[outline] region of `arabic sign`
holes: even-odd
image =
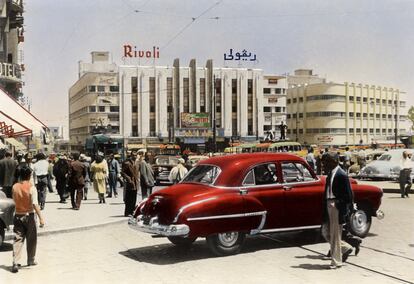
[[[181,127],[184,128],[210,128],[209,115],[208,113],[181,113]]]
[[[242,52],[236,52],[233,56],[233,49],[230,49],[230,50],[229,54],[224,53],[224,60],[231,60],[240,61],[238,60],[247,61],[256,61],[256,54],[251,55],[253,54],[251,52],[247,53],[247,50],[243,49]]]
[[[180,129],[175,129],[174,133],[176,137],[212,137],[213,135],[213,133],[211,129],[205,129],[207,128],[201,129],[203,128],[196,128],[190,129],[178,128]]]

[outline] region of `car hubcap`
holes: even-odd
[[[365,212],[361,210],[357,210],[352,217],[351,222],[351,224],[355,231],[358,232],[362,233],[363,232],[367,229],[368,225],[368,220],[367,216]]]
[[[218,238],[221,244],[226,247],[231,247],[235,245],[237,241],[238,237],[238,233],[236,232],[231,232],[227,233],[224,233],[218,234]]]

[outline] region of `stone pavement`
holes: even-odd
[[[88,200],[83,200],[81,204],[80,210],[72,210],[70,199],[69,197],[66,204],[59,203],[59,197],[56,192],[52,193],[47,193],[45,209],[42,212],[45,222],[45,226],[42,228],[38,228],[38,236],[77,231],[100,226],[104,226],[110,224],[124,222],[126,223],[128,217],[124,217],[124,211],[123,192],[122,188],[118,188],[118,197],[106,198],[106,204],[99,204],[98,194],[92,190],[94,189],[89,189]],[[12,228],[8,231],[6,231],[6,240],[11,240],[13,236]],[[137,202],[141,200],[141,196],[137,196]]]

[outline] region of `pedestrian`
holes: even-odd
[[[97,155],[95,161],[92,163],[91,168],[91,174],[93,182],[94,190],[98,193],[99,203],[101,204],[106,203],[105,200],[106,185],[107,169],[107,164],[103,161],[105,161],[104,157],[101,155]]]
[[[185,176],[188,172],[188,169],[184,166],[185,162],[185,160],[181,158],[178,159],[178,164],[170,170],[169,179],[173,184],[176,184],[180,182]]]
[[[121,174],[124,179],[124,198],[123,198],[125,205],[124,216],[132,215],[135,208],[137,196],[138,186],[139,188],[140,178],[139,161],[136,161],[136,153],[132,152],[128,157],[122,164],[122,170]]]
[[[53,189],[52,182],[51,182],[53,178],[53,163],[52,159],[49,159],[48,162],[49,163],[48,166],[48,175],[47,177],[48,181],[47,185],[49,193],[53,193],[54,192]]]
[[[286,134],[287,125],[285,125],[283,121],[282,121],[280,125],[279,124],[280,134],[280,140],[284,140],[286,139],[285,132]]]
[[[330,244],[331,258],[331,263],[330,268],[333,269],[341,267],[353,250],[349,245],[341,240],[343,226],[350,214],[353,207],[353,195],[348,176],[344,170],[339,167],[339,158],[337,154],[331,152],[325,155],[324,166],[327,171],[328,175],[326,179],[325,186],[324,202],[323,206],[324,212],[324,224],[326,224],[328,229],[325,237]]]
[[[151,166],[143,156],[140,156],[140,162],[139,166],[140,174],[140,182],[142,198],[146,198],[150,195],[152,194],[152,189],[154,186],[155,181],[154,178],[154,173],[151,167]]]
[[[109,180],[109,191],[107,197],[110,198],[112,197],[113,192],[115,199],[118,195],[117,190],[117,184],[118,176],[120,176],[120,167],[118,161],[114,158],[114,154],[112,153],[111,153],[107,162],[108,163],[109,177],[108,182]]]
[[[8,198],[12,198],[12,187],[14,183],[15,179],[15,171],[18,164],[12,157],[11,153],[7,151],[8,152],[5,152],[4,158],[0,160],[0,186]]]
[[[46,155],[42,153],[40,153],[36,155],[36,163],[34,163],[33,168],[34,174],[36,178],[35,177],[37,191],[38,195],[38,202],[40,206],[40,209],[43,210],[45,206],[46,196],[47,192],[48,178],[48,174],[49,164],[47,160],[46,159]]]
[[[32,171],[27,165],[21,168],[19,179],[20,181],[14,184],[12,194],[15,205],[14,225],[13,229],[15,236],[13,246],[13,263],[11,271],[15,274],[19,270],[22,248],[25,240],[27,240],[26,246],[27,248],[27,266],[33,266],[38,264],[35,259],[37,242],[37,231],[34,213],[36,213],[39,219],[40,227],[43,227],[45,223],[37,203],[37,192],[34,187],[30,182]]]
[[[61,154],[58,158],[58,160],[55,164],[53,168],[53,175],[55,176],[56,182],[56,188],[58,193],[60,197],[60,203],[66,203],[67,193],[67,181],[69,170],[69,163],[66,156]]]
[[[323,175],[327,175],[327,170],[325,168],[324,162],[329,152],[329,148],[325,148],[325,149],[321,157],[321,162],[322,170],[321,168],[322,174]]]
[[[411,188],[412,184],[411,177],[412,166],[412,162],[411,160],[412,154],[407,152],[408,151],[404,151],[402,155],[403,155],[400,163],[401,171],[400,169],[399,180],[400,190],[401,194],[401,198],[409,197],[409,192]]]
[[[322,175],[322,156],[324,152],[323,150],[320,150],[319,154],[315,157],[316,163],[316,169],[317,175]]]
[[[343,168],[347,173],[351,165],[351,152],[349,151],[349,147],[345,147],[344,157],[343,162]]]
[[[91,181],[90,162],[90,157],[88,157],[84,154],[81,154],[80,156],[80,160],[84,165],[86,169],[85,184],[84,188],[83,189],[83,199],[86,200],[87,200],[87,196],[89,187]]]
[[[308,147],[308,152],[305,158],[307,162],[314,172],[315,171],[316,171],[315,165],[316,167],[316,161],[314,155],[314,151],[312,147],[310,147],[309,149]]]
[[[73,153],[72,156],[73,161],[70,164],[68,178],[68,183],[70,190],[72,209],[76,210],[80,209],[81,202],[83,198],[83,190],[85,186],[86,168],[84,164],[79,160],[79,153]]]

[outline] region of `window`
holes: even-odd
[[[367,97],[363,97],[363,103],[367,103]]]
[[[254,172],[254,176],[255,184],[257,185],[261,185],[272,184],[277,183],[277,179],[276,168],[275,164],[271,163],[272,164],[264,164],[256,166],[253,170]]]
[[[296,103],[297,102],[297,98],[293,98],[293,103]]]
[[[385,119],[386,119],[386,114],[382,114],[382,118]]]
[[[275,108],[276,110],[275,111],[276,113],[280,113],[281,111],[281,107],[277,107]]]
[[[282,89],[280,88],[276,88],[275,91],[276,94],[281,94],[282,93]]]
[[[213,183],[219,174],[220,172],[219,168],[214,166],[206,165],[201,165],[197,166],[191,171],[186,175],[182,181],[183,183],[188,182],[194,182],[206,184],[213,184]]]
[[[96,92],[96,86],[89,86],[89,92]]]
[[[376,115],[375,113],[375,118],[380,118],[380,114],[378,112]]]
[[[132,106],[132,111],[133,113],[137,113],[138,111],[138,107],[133,105]]]
[[[271,89],[269,88],[264,88],[263,91],[264,94],[271,94]]]
[[[266,112],[271,112],[271,107],[263,107],[263,111]]]
[[[287,114],[287,119],[290,119],[291,118],[291,114]]]
[[[241,184],[246,185],[255,185],[254,173],[252,169],[250,172],[249,170],[249,172],[244,179],[243,183]]]
[[[314,178],[310,172],[307,167],[300,163],[290,162],[284,162],[286,163],[282,163],[282,168],[283,178],[284,182],[288,183],[293,182],[297,182],[310,181],[314,180]]]
[[[119,86],[109,86],[110,92],[119,92]]]
[[[349,117],[354,117],[354,113],[352,112],[350,112],[349,115]]]
[[[89,112],[96,112],[96,106],[89,106]]]
[[[287,99],[287,104],[290,104],[291,103],[291,99]]]
[[[105,86],[97,86],[97,91],[100,92],[105,92]]]
[[[300,97],[299,100],[299,102],[303,102],[303,97]]]
[[[349,128],[349,133],[352,134],[354,133],[354,129],[353,128]]]
[[[105,106],[99,106],[99,112],[105,112]]]
[[[119,106],[110,106],[110,112],[119,112]]]
[[[350,99],[348,100],[353,102],[354,101],[354,97],[352,96],[351,96],[348,98]]]

